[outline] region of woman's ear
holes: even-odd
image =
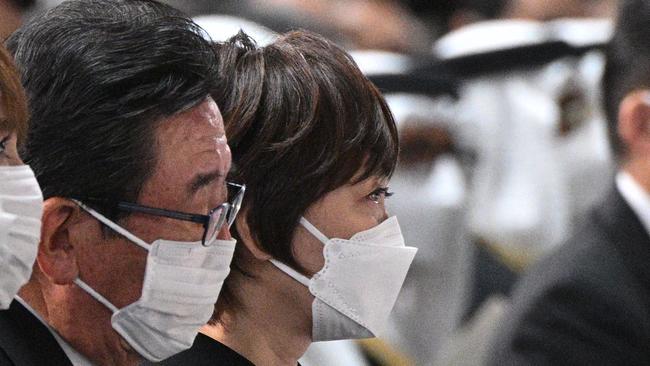
[[[70,227],[76,223],[80,217],[80,209],[73,201],[59,197],[45,199],[42,221],[41,238],[38,251],[37,262],[42,273],[50,282],[59,285],[71,284],[78,276],[79,270],[76,259],[75,245],[70,234]]]
[[[267,261],[273,257],[261,248],[258,242],[253,237],[251,234],[250,228],[247,221],[248,211],[247,209],[242,209],[235,222],[235,226],[241,242],[256,259],[262,261]]]

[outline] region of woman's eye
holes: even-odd
[[[11,136],[6,136],[6,137],[0,140],[0,153],[4,152],[5,148],[6,150],[6,145],[10,137]]]
[[[380,203],[382,199],[386,199],[390,197],[395,193],[391,192],[390,192],[388,187],[383,187],[377,189],[368,195],[368,198],[372,201],[376,203]]]

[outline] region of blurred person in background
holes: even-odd
[[[29,165],[24,165],[18,153],[17,147],[25,142],[28,119],[26,99],[11,57],[4,48],[0,45],[0,274],[0,310],[8,309],[19,289],[29,280],[36,256],[40,234],[43,201],[41,190]],[[0,363],[4,364],[3,358],[4,354],[0,353]],[[0,331],[4,330],[6,326],[0,326]]]
[[[240,242],[223,294],[210,325],[204,328],[191,349],[165,361],[165,365],[295,365],[312,342],[373,337],[382,333],[416,251],[405,244],[396,218],[387,216],[385,201],[391,194],[387,185],[397,162],[398,138],[392,116],[380,92],[361,74],[346,52],[320,36],[304,32],[292,32],[259,49],[243,32],[227,42],[215,44],[219,59],[219,74],[225,77],[214,100],[222,106],[228,135],[234,150],[232,176],[247,182],[249,192],[242,205],[242,215],[233,227]]]
[[[464,224],[466,180],[469,176],[463,167],[471,154],[456,147],[456,99],[458,92],[455,80],[444,74],[426,75],[409,71],[408,59],[382,56],[379,65],[372,62],[381,58],[375,53],[356,51],[352,54],[362,70],[386,95],[386,99],[394,114],[400,137],[400,159],[390,184],[401,192],[410,192],[406,197],[388,202],[389,210],[402,219],[402,231],[407,241],[420,248],[392,313],[390,331],[383,337],[384,343],[377,339],[361,342],[371,360],[380,364],[393,364],[410,360],[416,364],[431,364],[440,344],[459,325],[469,283],[471,247]]]
[[[203,38],[204,32],[177,10],[151,0],[83,0],[66,2],[26,23],[9,38],[7,46],[13,53],[29,101],[30,123],[22,157],[32,166],[45,198],[40,244],[33,274],[8,312],[0,312],[3,326],[0,349],[11,358],[11,365],[137,365],[143,359],[159,361],[190,347],[200,327],[209,321],[236,246],[227,229],[235,217],[237,205],[228,204],[225,179],[232,159],[220,113],[210,95],[216,87],[216,62],[211,44]]]
[[[526,19],[540,21],[545,21],[562,18],[611,18],[615,13],[618,0],[553,0],[549,1],[533,0],[458,0],[449,5],[450,9],[447,21],[447,28],[451,31],[476,22],[504,19]]]
[[[506,0],[503,5],[502,14],[503,18],[511,18],[532,19],[544,21],[561,18],[605,18],[610,17],[615,13],[618,0],[553,0],[549,1],[531,0]]]
[[[650,274],[647,269],[650,258],[650,64],[650,48],[647,41],[650,36],[650,2],[646,0],[624,0],[620,9],[617,27],[607,51],[607,62],[603,82],[604,99],[610,136],[618,164],[615,185],[598,206],[585,215],[581,226],[567,242],[550,256],[531,268],[518,285],[509,310],[503,318],[498,335],[494,340],[490,365],[646,365],[650,363],[650,322],[647,315],[650,308]]]
[[[512,286],[522,270],[560,245],[583,220],[583,214],[607,191],[613,171],[604,118],[601,108],[599,83],[604,62],[600,49],[612,34],[610,20],[574,19],[547,21],[556,17],[589,15],[594,3],[581,2],[582,10],[569,6],[560,14],[550,7],[547,14],[520,11],[516,14],[508,10],[516,2],[478,2],[472,7],[480,15],[455,24],[457,28],[434,43],[434,54],[463,81],[456,116],[456,142],[462,150],[475,151],[475,157],[466,168],[470,173],[467,201],[467,225],[474,242],[473,271],[463,317],[463,327],[442,346],[437,362],[441,365],[474,365],[485,361],[490,339],[494,335]],[[474,352],[465,352],[471,346]]]
[[[432,39],[430,33],[422,22],[406,7],[398,1],[386,0],[342,0],[326,1],[282,0],[256,0],[259,6],[263,5],[269,8],[280,8],[287,7],[292,8],[322,23],[334,31],[338,37],[332,38],[347,49],[372,49],[411,54],[423,52]]]
[[[175,6],[193,16],[216,14],[233,16],[257,23],[279,33],[300,29],[306,29],[323,35],[347,49],[375,49],[406,53],[419,53],[426,52],[427,46],[433,40],[433,34],[421,20],[399,1],[389,0],[334,0],[330,1],[312,0],[252,0],[219,2],[200,0],[191,1],[171,0],[163,0],[171,5]]]
[[[608,176],[612,170],[603,117],[598,100],[600,93],[598,86],[603,66],[602,55],[596,50],[610,38],[611,26],[609,20],[563,20],[544,22],[522,19],[503,19],[476,23],[463,27],[444,36],[434,44],[434,54],[450,65],[464,82],[458,109],[463,112],[459,117],[459,144],[475,151],[477,156],[469,189],[469,229],[484,247],[515,271],[519,271],[565,239],[581,215],[607,188]]]
[[[407,197],[389,202],[389,210],[402,218],[404,237],[419,248],[419,253],[414,262],[392,315],[391,330],[387,340],[415,360],[417,365],[431,364],[441,344],[459,325],[469,289],[471,244],[465,227],[466,187],[468,175],[464,168],[465,153],[458,150],[455,144],[455,101],[450,95],[443,93],[432,98],[404,94],[388,94],[387,99],[395,115],[400,134],[400,161],[390,185],[398,192],[409,192]]]

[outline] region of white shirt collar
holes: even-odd
[[[73,366],[94,366],[87,358],[77,351],[70,345],[52,328],[49,325],[28,303],[18,296],[14,298],[22,305],[35,317],[48,329],[57,342],[68,358],[71,362]]]
[[[620,171],[616,177],[616,183],[618,190],[640,220],[646,231],[650,234],[650,192],[648,192],[628,173],[624,171]]]

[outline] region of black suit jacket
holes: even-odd
[[[73,366],[47,328],[24,307],[18,302],[14,300],[9,309],[0,312],[0,366],[44,366]]]
[[[489,365],[650,365],[650,237],[637,217],[618,192],[614,190],[605,201],[587,216],[585,222],[571,239],[547,258],[538,263],[524,276],[515,289],[511,306],[501,322],[496,338],[492,342]]]
[[[233,350],[219,342],[205,335],[199,333],[195,339],[191,348],[175,355],[159,363],[154,363],[144,362],[142,366],[152,365],[173,366],[183,366],[187,365],[198,366],[255,366],[254,364]]]

